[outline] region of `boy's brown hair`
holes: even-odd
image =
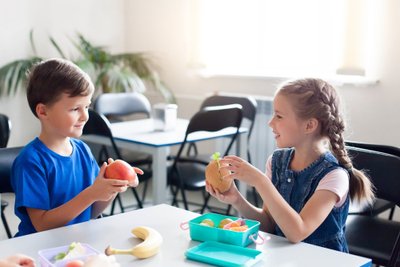
[[[40,103],[47,105],[50,105],[58,101],[63,93],[69,94],[69,97],[82,96],[86,96],[94,92],[94,86],[89,76],[73,63],[67,60],[55,58],[57,59],[50,59],[40,62],[33,66],[28,76],[27,99],[31,110],[36,117],[38,117],[36,113],[36,106]]]

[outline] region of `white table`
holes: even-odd
[[[200,244],[190,239],[189,230],[183,230],[179,227],[180,223],[188,221],[200,215],[195,213],[164,204],[86,222],[17,238],[0,241],[0,258],[16,253],[23,253],[38,259],[38,251],[43,249],[67,245],[74,241],[87,243],[101,252],[109,245],[116,248],[129,248],[139,243],[138,239],[131,236],[130,230],[137,226],[149,226],[159,231],[163,237],[164,241],[159,253],[153,257],[141,261],[130,255],[116,255],[117,261],[123,266],[204,266],[208,265],[186,259],[184,252],[189,248]],[[336,251],[304,243],[292,244],[284,238],[261,232],[262,236],[271,238],[262,245],[250,245],[249,247],[262,251],[262,259],[254,266],[289,267],[333,267],[344,266],[348,267],[371,266],[371,261],[365,258]]]
[[[172,146],[179,145],[183,142],[189,120],[178,119],[175,129],[168,131],[154,131],[154,119],[144,119],[138,120],[115,123],[111,123],[111,129],[118,146],[135,151],[144,152],[152,155],[153,160],[152,165],[154,183],[152,183],[153,189],[153,203],[156,204],[166,203],[167,171],[167,157]],[[218,132],[198,132],[190,135],[188,141],[193,142],[201,141],[231,136],[235,131],[232,127]],[[237,155],[247,159],[247,128],[241,128],[237,141]],[[100,143],[104,143],[104,138],[94,137],[95,136],[82,136],[83,140]],[[239,187],[240,191],[245,194],[247,187],[242,182]]]

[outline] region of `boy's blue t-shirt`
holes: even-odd
[[[44,210],[51,210],[69,201],[90,185],[92,185],[99,172],[99,167],[92,154],[89,147],[83,142],[77,139],[69,139],[74,150],[70,156],[62,156],[47,148],[37,137],[21,151],[19,155],[13,163],[11,180],[13,188],[15,192],[15,213],[21,221],[16,236],[20,236],[36,232],[27,213],[26,208],[32,208]],[[67,223],[68,225],[91,220],[91,207],[89,207],[74,219]]]

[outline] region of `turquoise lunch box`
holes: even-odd
[[[252,243],[257,239],[260,223],[260,222],[248,219],[244,219],[245,223],[249,228],[245,231],[241,232],[218,228],[219,222],[226,218],[229,218],[235,221],[239,219],[238,217],[230,216],[214,213],[206,213],[189,221],[189,226],[190,236],[192,240],[199,241],[214,241],[221,242],[244,247]],[[204,219],[211,219],[216,227],[212,227],[200,224]]]

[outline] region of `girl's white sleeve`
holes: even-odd
[[[272,177],[272,156],[271,154],[268,158],[266,163],[265,174],[271,181]]]
[[[333,170],[328,173],[322,178],[317,187],[316,190],[328,190],[334,193],[338,196],[338,200],[335,205],[335,207],[339,207],[344,204],[346,198],[349,191],[349,178],[348,173],[344,170],[340,168],[338,168]]]

